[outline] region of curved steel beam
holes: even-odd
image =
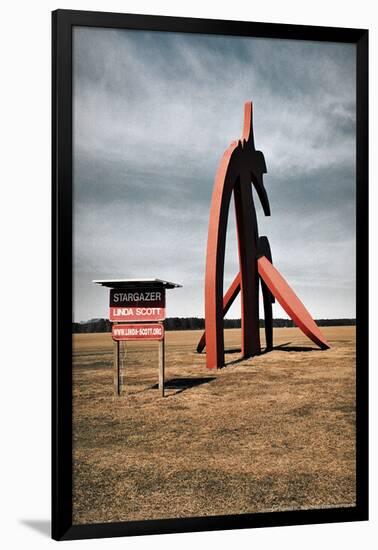
[[[263,175],[266,171],[265,160],[261,151],[256,151],[253,138],[252,111],[252,102],[247,102],[244,107],[244,121],[242,137],[238,142],[233,142],[223,155],[216,174],[211,204],[207,246],[205,286],[205,323],[207,354],[206,358],[207,368],[221,368],[224,364],[223,309],[224,311],[223,287],[225,248],[228,214],[231,196],[234,191],[235,208],[237,228],[240,275],[242,333],[242,356],[247,357],[260,353],[259,320],[259,305],[258,298],[259,282],[257,262],[258,231],[256,214],[252,194],[251,183],[254,185],[262,204],[265,215],[270,215],[269,201],[263,183]]]
[[[261,278],[286,312],[295,323],[300,330],[309,338],[322,349],[327,349],[330,347],[326,339],[308,311],[298,297],[278,271],[264,255],[258,259],[258,268]]]

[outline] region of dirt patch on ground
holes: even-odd
[[[167,397],[161,398],[157,389],[157,343],[128,343],[124,392],[121,398],[113,398],[112,343],[110,334],[75,335],[73,359],[74,503],[74,524],[245,513],[268,511],[346,506],[355,505],[355,327],[322,328],[332,348],[321,352],[296,329],[274,329],[275,351],[248,360],[240,361],[240,330],[226,330],[226,368],[215,372],[205,369],[205,355],[194,353],[200,331],[168,332],[166,340],[166,363]]]

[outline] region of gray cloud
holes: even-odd
[[[265,219],[259,206],[260,233],[269,235],[275,263],[316,317],[355,316],[355,51],[353,45],[134,31],[76,28],[74,34],[74,317],[78,320],[107,315],[107,292],[91,284],[93,278],[153,276],[175,280],[184,284],[184,290],[171,291],[168,302],[170,315],[203,315],[203,283],[209,207],[215,171],[224,149],[241,134],[243,104],[246,99],[254,100],[255,145],[264,152],[268,169],[265,180],[273,215]],[[237,254],[234,216],[231,208],[224,282],[230,281],[237,271]],[[230,312],[233,317],[239,314],[235,305]],[[277,305],[275,315],[284,315]]]

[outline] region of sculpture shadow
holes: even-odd
[[[290,346],[291,342],[288,342],[275,346],[271,348],[265,348],[261,351],[260,355],[264,355],[273,351],[282,351],[290,353],[301,352],[322,351],[320,347],[302,346]],[[225,362],[224,368],[226,367],[237,364],[245,360],[243,357],[239,357],[239,358],[231,361]],[[232,348],[234,349],[225,350],[225,354],[241,353],[241,348]]]
[[[283,344],[276,346],[274,346],[271,350],[267,350],[263,353],[267,353],[274,350],[288,352],[304,352],[317,351],[321,351],[323,350],[319,347],[307,346],[289,346],[290,342]]]
[[[261,351],[260,355],[267,353],[276,349],[280,349],[282,345],[283,346],[287,346],[292,342],[287,342],[278,346],[274,346],[273,348],[265,348]],[[241,353],[241,347],[237,347],[239,348],[235,348],[225,349],[225,354],[234,354]],[[240,359],[236,360],[236,361],[240,361],[238,360]],[[233,364],[234,362],[234,361],[232,362]],[[228,363],[226,364],[231,364],[229,363]]]
[[[224,368],[225,368],[242,362],[246,360],[244,357],[238,357],[240,358],[231,361],[225,362],[223,369]],[[238,351],[241,352],[241,350]]]
[[[266,354],[276,350],[279,351],[284,348],[285,350],[292,349],[294,349],[288,347],[291,343],[290,341],[288,342],[274,346],[271,348],[263,348],[260,355]]]
[[[165,381],[164,386],[165,390],[176,390],[175,392],[169,395],[176,395],[192,388],[196,387],[200,385],[206,384],[216,379],[216,377],[208,377],[194,378],[190,377],[178,378],[173,378]],[[158,389],[158,384],[155,384],[149,388],[152,389]]]
[[[241,353],[241,348],[239,347],[240,348],[235,348],[225,349],[225,354],[232,354]]]

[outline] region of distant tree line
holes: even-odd
[[[176,330],[203,330],[205,327],[205,322],[203,318],[193,317],[173,317],[165,319],[164,323],[166,331]],[[112,323],[107,319],[92,319],[88,321],[72,324],[72,333],[96,333],[111,332]],[[342,319],[316,319],[317,326],[354,326],[357,320],[350,318]],[[273,326],[279,328],[290,327],[294,327],[295,323],[290,319],[277,318],[273,320]],[[241,328],[241,319],[224,319],[224,328]],[[265,324],[263,319],[260,319],[260,327],[264,328]]]
[[[92,319],[85,322],[76,323],[78,322],[72,324],[72,333],[95,333],[111,332],[112,328],[112,323],[107,319]]]

